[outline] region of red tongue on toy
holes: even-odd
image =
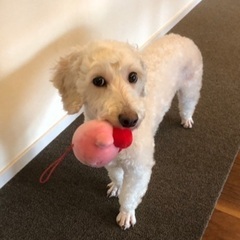
[[[114,128],[116,127],[113,128],[113,133],[114,145],[119,148],[121,150],[130,146],[132,142],[133,137],[132,136],[132,131],[129,129]]]

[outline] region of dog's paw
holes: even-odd
[[[113,182],[112,182],[106,186],[109,188],[107,192],[107,196],[110,197],[118,197],[120,193],[120,187],[118,186]]]
[[[194,123],[193,119],[191,118],[187,119],[182,119],[181,124],[184,128],[192,128]]]
[[[133,227],[136,223],[135,211],[128,212],[120,211],[116,219],[117,222],[120,227],[124,230],[125,230],[131,227],[131,226]]]

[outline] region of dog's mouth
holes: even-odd
[[[114,122],[107,119],[101,119],[105,121],[106,121],[112,125],[114,127],[124,129],[130,129],[132,131],[138,129],[139,125],[140,127],[141,121],[139,118],[135,123],[131,123],[127,124],[129,123],[122,124],[121,122],[117,121]]]
[[[113,115],[103,116],[99,120],[107,121],[109,123],[114,127],[124,129],[128,129],[132,130],[132,131],[136,129],[140,126],[143,119],[143,116],[138,114],[134,112],[131,112],[131,114],[122,113],[116,116]]]

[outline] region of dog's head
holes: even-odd
[[[109,122],[114,126],[133,128],[139,125],[144,116],[144,106],[143,99],[144,95],[146,78],[145,68],[138,49],[126,43],[114,41],[105,41],[101,42],[93,42],[79,49],[76,49],[58,62],[53,79],[54,86],[58,89],[63,101],[64,108],[70,115],[78,112],[83,105],[84,107],[84,112],[87,119],[96,119],[105,120]]]

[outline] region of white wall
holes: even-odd
[[[201,0],[132,0],[126,1],[112,0],[0,0],[0,7],[0,188],[26,164],[77,116],[70,117],[63,111],[59,96],[49,81],[51,77],[51,69],[59,56],[67,52],[69,48],[78,44],[82,44],[94,38],[108,38],[126,41],[142,46],[158,35],[164,34],[197,4]]]

